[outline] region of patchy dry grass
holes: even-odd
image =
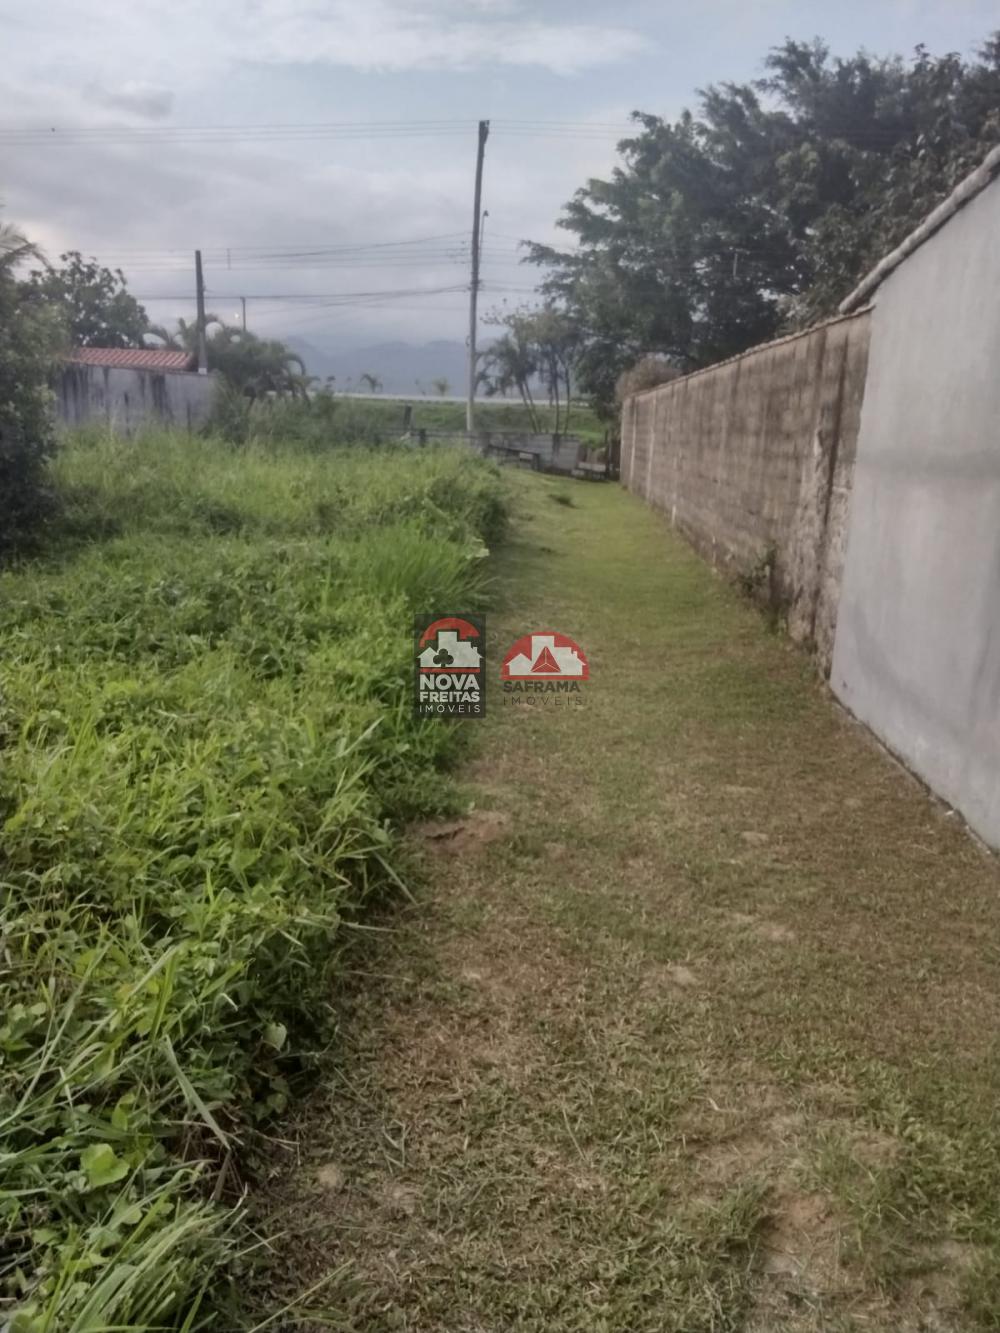
[[[804,659],[723,586],[653,515],[612,487],[573,486],[571,506],[550,501],[566,484],[518,477],[523,493],[519,534],[496,570],[505,603],[494,620],[496,654],[530,628],[555,627],[579,639],[593,674],[582,708],[495,704],[469,775],[469,820],[415,831],[413,854],[424,868],[425,897],[371,940],[356,991],[344,998],[343,1053],[303,1124],[297,1161],[277,1160],[266,1225],[286,1230],[278,1251],[292,1291],[333,1270],[325,1296],[342,1328],[421,1333],[500,1333],[509,1330],[621,1333],[938,1331],[1000,1328],[1000,1149],[996,1039],[1000,1016],[998,864],[831,703]]]

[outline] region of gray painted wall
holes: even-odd
[[[94,423],[105,424],[124,434],[130,434],[154,423],[191,430],[203,424],[211,409],[216,379],[190,372],[155,372],[146,370],[102,367],[70,363],[61,370],[56,388],[56,411],[59,421],[68,427]]]
[[[994,181],[891,274],[876,294],[867,388],[862,412],[831,684],[842,701],[994,845],[1000,846],[1000,200],[1000,180]]]

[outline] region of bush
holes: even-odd
[[[45,483],[45,463],[53,451],[54,439],[51,415],[51,396],[47,387],[60,331],[51,312],[28,300],[14,275],[10,256],[0,246],[0,556],[31,539],[50,510],[50,498]]]
[[[404,409],[411,407],[410,430],[415,433],[422,429],[430,433],[464,433],[466,424],[464,402],[433,399],[416,395],[408,400],[343,395],[322,388],[306,397],[285,395],[252,400],[223,383],[217,394],[208,433],[241,444],[248,442],[295,441],[312,449],[321,450],[343,444],[383,445],[400,441],[404,430]],[[494,399],[476,404],[477,427],[493,431],[528,432],[534,428],[522,403]],[[592,447],[603,443],[606,430],[587,407],[573,403],[569,432]],[[555,429],[555,412],[545,404],[538,404],[535,409],[543,433]]]
[[[298,448],[246,446],[162,435],[148,440],[79,439],[61,452],[54,476],[75,545],[0,578],[0,651],[5,669],[0,715],[0,872],[6,899],[0,918],[0,1149],[6,1164],[0,1192],[4,1260],[0,1281],[12,1333],[135,1327],[189,1330],[236,1326],[234,1287],[247,1239],[232,1183],[251,1165],[255,1128],[280,1112],[330,1034],[330,994],[343,923],[375,893],[399,887],[393,832],[405,818],[445,811],[451,798],[434,772],[454,752],[461,730],[410,714],[411,626],[414,612],[482,604],[482,545],[502,531],[503,502],[496,470],[458,451],[313,453]]]
[[[658,354],[650,354],[643,357],[617,378],[615,389],[615,396],[619,409],[628,396],[656,387],[680,377],[683,372],[666,357]]]
[[[216,392],[207,432],[235,443],[293,442],[315,449],[327,449],[336,445],[383,444],[399,439],[402,433],[402,404],[378,403],[379,412],[372,412],[372,405],[321,390],[309,397],[285,395],[252,399],[223,378]]]

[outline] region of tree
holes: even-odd
[[[208,369],[219,373],[236,392],[252,399],[270,394],[304,396],[314,379],[307,374],[303,360],[280,340],[262,339],[247,330],[225,325],[217,315],[207,314],[206,319],[206,348]],[[149,328],[149,335],[160,339],[166,346],[195,353],[198,347],[197,323],[180,318],[173,332],[158,326]]]
[[[198,353],[198,328],[196,320],[188,321],[179,316],[175,329],[170,331],[163,325],[150,325],[146,332],[147,336],[160,340],[167,349],[187,351],[193,355]],[[219,316],[210,313],[205,316],[206,336],[209,337],[209,330],[226,327]]]
[[[530,385],[538,372],[537,352],[530,338],[524,320],[516,315],[494,315],[487,317],[485,322],[506,326],[506,331],[490,345],[483,358],[483,376],[487,395],[506,394],[516,388],[527,412],[532,431],[539,432],[540,425]]]
[[[647,354],[620,376],[616,385],[615,400],[619,410],[629,395],[650,389],[678,378],[681,372],[665,358],[654,354]]]
[[[374,394],[378,392],[382,389],[382,381],[378,376],[370,372],[363,372],[359,378],[361,383],[367,386],[370,393]]]
[[[264,339],[238,328],[220,326],[207,342],[209,369],[217,370],[231,384],[249,397],[254,398],[269,394],[306,396],[312,381],[300,356],[292,351],[280,340]]]
[[[54,445],[48,377],[54,364],[60,341],[60,327],[51,310],[25,297],[25,284],[16,278],[16,267],[29,258],[41,258],[36,249],[13,227],[0,224],[0,497],[0,552],[8,551],[26,538],[45,515],[49,507],[44,470]]]
[[[579,379],[598,407],[612,411],[616,378],[646,353],[660,354],[682,369],[708,364],[830,313],[872,264],[903,237],[989,150],[1000,131],[1000,33],[968,64],[955,55],[933,57],[919,47],[910,62],[860,53],[848,59],[832,58],[825,44],[788,41],[768,54],[764,77],[750,83],[712,86],[699,95],[698,115],[685,111],[674,123],[636,112],[636,134],[619,145],[622,163],[607,180],[591,179],[567,205],[558,224],[575,236],[574,250],[529,244],[527,259],[548,270],[542,287],[576,325],[580,341],[574,360]]]
[[[517,389],[527,410],[533,429],[539,430],[538,416],[531,388],[532,382],[540,383],[545,389],[550,407],[554,409],[553,429],[557,434],[568,428],[572,390],[573,362],[578,352],[580,335],[577,323],[555,304],[550,303],[540,308],[520,307],[512,311],[496,312],[487,317],[486,322],[503,327],[507,331],[487,349],[484,358],[485,383],[487,394],[506,393],[513,388]]]
[[[0,271],[8,275],[12,274],[17,265],[29,258],[39,258],[40,254],[36,246],[26,239],[18,229],[9,223],[0,223]]]
[[[580,338],[578,325],[563,310],[550,303],[522,317],[526,320],[526,336],[536,349],[539,373],[546,390],[550,407],[554,409],[553,431],[557,434],[568,430],[571,408],[573,365],[579,349]]]
[[[432,386],[439,397],[445,397],[449,394],[451,386],[447,378],[443,377],[437,377],[432,382]]]
[[[69,251],[60,256],[62,268],[46,267],[31,274],[28,291],[34,299],[51,303],[60,311],[70,342],[75,346],[123,347],[141,347],[149,327],[146,311],[128,291],[124,273],[98,265],[95,259],[85,260],[78,251]]]

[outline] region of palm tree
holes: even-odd
[[[370,393],[374,394],[382,389],[382,382],[378,376],[370,372],[365,372],[360,375],[360,381],[368,387]]]
[[[235,390],[251,398],[272,394],[306,396],[315,379],[307,373],[303,359],[278,340],[266,340],[240,328],[226,325],[218,315],[208,314],[206,318],[206,347],[209,369],[218,371]],[[196,353],[198,346],[198,323],[179,318],[174,331],[158,325],[147,330],[168,348]]]
[[[24,259],[31,258],[38,260],[43,259],[38,247],[31,243],[11,224],[0,223],[0,268],[11,270]]]
[[[278,340],[261,338],[243,329],[220,325],[209,342],[209,368],[218,369],[229,381],[249,396],[256,397],[268,394],[306,396],[313,379],[308,375],[303,359]]]
[[[528,413],[531,429],[537,433],[540,428],[536,410],[530,387],[530,381],[538,372],[538,358],[530,344],[514,331],[505,334],[491,345],[484,358],[487,393],[491,395],[508,393],[511,389],[516,388]]]
[[[188,321],[181,317],[177,321],[175,330],[168,330],[165,326],[151,325],[147,330],[147,335],[159,339],[168,350],[184,350],[194,354],[198,351],[198,327],[196,321]],[[213,327],[223,330],[225,326],[221,318],[214,314],[206,314],[206,339],[209,329]]]

